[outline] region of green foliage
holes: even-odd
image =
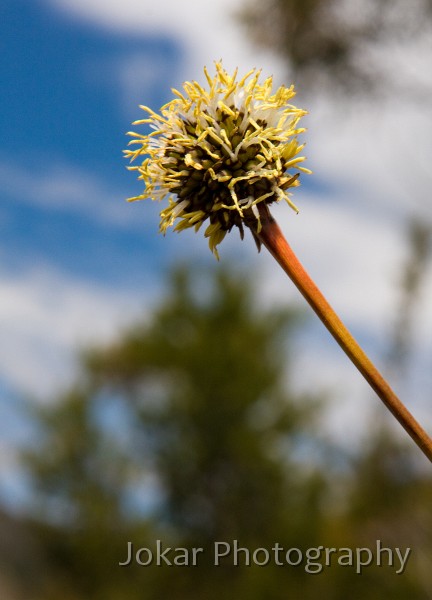
[[[134,325],[109,347],[88,351],[84,357],[82,381],[38,415],[42,435],[41,447],[26,458],[39,496],[39,526],[56,567],[84,597],[114,597],[118,577],[124,593],[131,581],[135,581],[137,592],[128,591],[128,598],[140,597],[143,584],[148,598],[158,598],[162,593],[184,597],[238,597],[242,590],[248,590],[248,598],[260,597],[269,577],[267,570],[259,578],[254,569],[226,569],[223,587],[208,584],[214,540],[238,540],[244,547],[271,547],[275,540],[289,539],[291,544],[315,540],[321,523],[314,490],[325,485],[317,472],[306,476],[291,455],[308,436],[318,402],[286,394],[282,384],[286,359],[285,344],[300,316],[291,311],[260,310],[245,278],[221,270],[213,281],[211,276],[193,280],[186,269],[176,270],[166,299],[149,320]],[[150,548],[159,537],[180,546],[205,548],[200,570],[171,570],[169,578],[158,568],[123,570],[116,565],[124,557],[127,539]],[[147,508],[139,493],[151,485],[154,498]],[[225,589],[228,581],[233,585],[232,595]]]
[[[220,541],[252,550],[260,548],[272,549],[277,542],[282,548],[373,547],[379,538],[387,546],[407,547],[430,556],[430,524],[431,481],[417,474],[406,453],[380,431],[367,442],[368,452],[357,458],[352,471],[343,470],[336,475],[331,464],[337,454],[320,442],[316,424],[321,402],[294,394],[288,381],[294,330],[303,319],[293,311],[264,310],[244,277],[222,270],[192,275],[183,268],[173,274],[167,296],[156,310],[121,335],[112,345],[85,352],[80,380],[56,402],[36,411],[41,443],[25,458],[35,486],[35,511],[27,527],[39,545],[46,575],[33,580],[32,597],[45,600],[70,599],[110,600],[159,599],[254,599],[316,598],[317,591],[328,599],[384,597],[423,599],[429,573],[418,560],[406,575],[397,576],[391,568],[367,567],[360,575],[335,563],[318,574],[308,573],[302,566],[277,565],[273,559],[267,566],[233,566],[232,555],[217,568],[214,564],[214,543]],[[118,566],[125,561],[127,542],[154,550],[159,539],[164,547],[203,548],[196,566]]]

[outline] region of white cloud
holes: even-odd
[[[214,0],[210,3],[199,0],[168,0],[159,3],[141,0],[126,0],[120,3],[115,0],[94,0],[90,2],[83,0],[44,0],[50,5],[70,16],[89,22],[101,28],[126,34],[140,35],[144,37],[148,34],[170,36],[181,44],[184,50],[184,60],[177,71],[175,79],[166,83],[170,86],[180,86],[185,79],[203,79],[202,71],[203,65],[211,66],[214,60],[223,59],[226,67],[230,70],[238,66],[243,70],[255,67],[262,67],[276,75],[281,73],[279,61],[274,58],[270,61],[266,53],[258,52],[251,46],[247,45],[240,29],[234,18],[235,11],[244,4],[244,0]]]
[[[91,22],[99,26],[113,30],[139,34],[151,29],[156,33],[164,33],[168,30],[173,31],[178,31],[180,36],[184,34],[184,28],[190,27],[197,32],[196,22],[202,27],[207,24],[209,30],[213,22],[211,18],[217,18],[218,13],[236,4],[228,0],[217,0],[212,3],[204,3],[199,0],[185,0],[181,2],[174,0],[167,0],[162,3],[151,2],[144,0],[124,0],[120,3],[115,0],[94,0],[90,4],[84,0],[46,0],[52,5],[74,16]]]
[[[160,102],[161,93],[165,92],[167,98],[170,93],[170,83],[177,75],[179,66],[183,66],[182,54],[179,48],[179,56],[174,56],[164,51],[162,47],[156,45],[150,46],[101,57],[87,57],[81,67],[81,75],[86,85],[103,87],[111,94],[115,94],[127,129],[129,120],[135,120],[141,116],[138,111],[139,105],[144,103],[149,106],[154,106],[156,102]]]
[[[136,222],[136,215],[131,205],[126,203],[127,190],[114,190],[89,171],[65,163],[53,164],[43,170],[29,168],[10,162],[2,161],[0,165],[0,185],[3,192],[13,197],[14,201],[23,204],[35,205],[41,208],[70,213],[80,214],[94,221],[108,223],[117,227],[133,226]]]
[[[172,67],[167,61],[168,58],[154,52],[150,54],[135,53],[127,56],[119,60],[116,65],[110,65],[109,69],[111,78],[113,73],[117,75],[121,96],[121,101],[125,114],[136,114],[138,119],[142,117],[138,113],[138,106],[144,102],[150,106],[152,103],[152,94],[155,93],[159,94],[161,89],[163,89],[169,77],[172,73]]]
[[[53,389],[68,382],[74,371],[74,356],[77,349],[91,343],[107,341],[118,331],[119,326],[124,325],[143,313],[142,298],[137,294],[131,294],[129,290],[122,291],[75,279],[69,278],[49,267],[35,266],[31,271],[18,275],[0,274],[0,327],[2,331],[2,343],[0,347],[0,377],[14,388],[36,396],[52,393]]]
[[[361,213],[357,211],[332,204],[321,196],[304,195],[304,206],[300,215],[282,214],[282,207],[275,212],[290,243],[313,278],[326,294],[331,302],[357,327],[374,328],[380,324],[391,309],[393,298],[394,273],[399,264],[401,253],[399,231],[384,222],[371,220],[366,212]]]
[[[429,105],[415,107],[411,104],[396,99],[391,103],[380,105],[360,103],[345,107],[319,103],[309,106],[310,114],[306,119],[309,130],[306,137],[309,162],[315,177],[330,185],[339,194],[344,193],[343,202],[348,205],[358,201],[360,210],[367,211],[374,219],[378,211],[379,217],[399,220],[409,215],[420,214],[432,222],[432,203],[429,198],[428,190],[432,182],[427,160],[431,152],[432,116]]]

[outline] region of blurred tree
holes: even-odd
[[[146,597],[201,598],[263,598],[285,598],[285,592],[276,585],[275,568],[261,569],[223,567],[223,574],[213,567],[213,542],[238,540],[242,546],[271,548],[276,540],[289,546],[317,545],[321,526],[321,504],[325,490],[325,479],[310,464],[306,470],[294,457],[307,442],[309,455],[318,454],[318,443],[311,437],[313,418],[318,405],[316,399],[296,396],[284,389],[283,380],[286,373],[286,339],[300,317],[291,311],[266,311],[260,307],[245,278],[221,270],[214,281],[210,276],[194,286],[186,269],[176,271],[167,298],[149,321],[138,323],[110,346],[85,353],[82,380],[53,405],[37,410],[42,442],[26,459],[39,497],[36,526],[58,575],[78,597],[113,599]],[[205,548],[199,569],[169,568],[169,578],[164,568],[118,567],[126,555],[126,541],[154,548],[156,538],[181,546]],[[294,590],[305,577],[289,575]]]
[[[382,48],[409,46],[414,39],[418,44],[420,37],[428,41],[432,32],[432,0],[364,0],[360,2],[353,0],[248,0],[238,16],[248,29],[250,36],[256,43],[273,51],[285,60],[291,77],[302,81],[302,87],[312,94],[321,93],[356,95],[368,95],[373,92],[402,93],[406,90],[407,78],[414,75],[408,64],[398,63],[397,68],[388,68],[388,62],[382,61]],[[410,95],[423,100],[430,97],[430,88],[418,77],[409,90]],[[403,77],[400,69],[406,69]]]
[[[408,240],[410,248],[410,254],[402,271],[400,300],[395,323],[393,337],[391,341],[388,360],[390,368],[402,379],[406,375],[409,353],[411,349],[413,340],[413,329],[415,321],[415,314],[421,291],[422,284],[425,278],[432,248],[432,225],[413,217],[408,224]]]
[[[38,576],[32,578],[31,596],[37,600],[219,599],[280,600],[288,595],[312,600],[319,593],[330,600],[349,598],[374,600],[387,595],[396,599],[426,600],[430,577],[432,481],[416,471],[409,454],[380,429],[372,433],[349,471],[346,457],[320,441],[313,425],[321,404],[317,398],[296,396],[289,387],[286,364],[291,365],[292,333],[301,319],[294,311],[264,311],[245,278],[223,270],[197,280],[185,269],[175,271],[166,298],[155,312],[123,333],[113,344],[84,353],[80,381],[55,402],[35,411],[41,434],[40,444],[27,454],[27,466],[34,482],[37,501],[32,520],[25,524],[39,548]],[[413,548],[407,573],[395,575],[395,569],[369,566],[357,575],[355,568],[337,566],[337,558],[319,574],[307,573],[304,560],[297,568],[271,560],[267,566],[233,566],[232,557],[217,568],[213,563],[213,542],[234,542],[252,552],[257,548],[271,549],[277,541],[282,548],[374,548],[378,539],[387,547]],[[203,548],[196,567],[118,565],[127,557],[127,542],[156,551],[156,540],[162,540],[163,547]],[[317,562],[326,563],[323,554]]]
[[[403,100],[413,105],[414,109],[424,105],[429,111],[432,86],[430,65],[432,58],[432,0],[274,0],[245,0],[245,5],[238,15],[254,42],[273,51],[283,59],[291,79],[301,82],[302,93],[311,96],[326,96],[335,102],[336,110],[340,111],[342,98],[344,110],[349,106],[348,100],[365,100],[371,102],[371,108],[375,111],[380,109],[375,98]],[[430,263],[432,230],[429,207],[431,202],[428,196],[419,199],[424,205],[421,214],[411,214],[406,220],[407,260],[402,267],[401,296],[393,333],[388,350],[390,368],[396,372],[406,370],[412,350],[413,334],[419,293]]]
[[[415,460],[416,454],[409,452],[410,447],[395,441],[394,436],[384,427],[378,424],[371,432],[364,451],[355,459],[352,479],[348,501],[346,518],[355,537],[366,545],[370,539],[381,540],[384,547],[411,547],[410,565],[405,574],[396,581],[394,577],[382,577],[381,569],[373,568],[368,570],[362,581],[356,581],[353,590],[360,598],[364,597],[364,589],[369,590],[369,598],[378,600],[384,596],[402,600],[409,598],[422,600],[429,598],[432,587],[431,559],[432,539],[432,516],[430,509],[432,502],[432,478],[420,473]]]

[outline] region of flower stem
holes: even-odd
[[[262,230],[255,234],[258,239],[268,250],[277,261],[293,282],[332,335],[380,398],[427,457],[432,463],[432,440],[396,395],[347,329],[303,267],[284,237],[278,225],[269,212],[266,206],[260,207]]]

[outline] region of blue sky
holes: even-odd
[[[156,213],[146,213],[125,202],[126,196],[138,192],[138,185],[126,170],[122,154],[130,122],[139,116],[137,106],[144,99],[155,107],[161,103],[170,88],[155,84],[157,77],[136,84],[135,95],[125,99],[115,72],[128,57],[139,56],[162,62],[168,81],[181,59],[181,49],[171,36],[116,34],[71,18],[43,2],[22,0],[5,1],[0,8],[0,80],[2,84],[0,119],[0,223],[1,227],[0,258],[2,344],[0,374],[0,433],[6,472],[14,467],[13,446],[25,439],[26,430],[21,411],[20,394],[48,394],[67,380],[73,369],[75,346],[92,338],[112,333],[119,322],[130,320],[157,291],[159,273],[167,261],[167,247],[156,233]],[[6,495],[12,493],[5,482]],[[156,252],[157,261],[151,259]]]
[[[157,108],[170,98],[170,88],[187,79],[202,79],[202,66],[222,57],[228,69],[238,66],[242,72],[256,66],[286,83],[280,60],[251,46],[230,15],[243,0],[216,0],[212,2],[168,0],[159,4],[142,0],[3,0],[0,9],[0,80],[3,88],[0,98],[0,324],[3,332],[0,348],[0,490],[10,497],[16,492],[4,482],[15,468],[14,446],[25,436],[18,399],[21,393],[34,395],[43,401],[74,376],[76,349],[90,341],[111,339],[121,325],[150,310],[159,297],[167,269],[178,259],[215,263],[202,236],[168,234],[165,240],[158,232],[158,206],[147,203],[126,204],[125,197],[138,194],[142,186],[128,170],[122,155],[131,121],[141,117],[139,103]],[[383,108],[367,102],[347,112],[344,105],[303,95],[299,81],[299,105],[307,101],[307,156],[314,174],[295,195],[302,214],[297,217],[283,207],[275,211],[293,246],[324,292],[374,359],[382,356],[396,305],[395,294],[398,271],[404,256],[403,226],[407,216],[420,212],[431,219],[430,186],[426,156],[430,156],[431,108],[414,107],[396,98]],[[346,421],[358,408],[358,400],[366,395],[363,382],[313,317],[298,350],[298,386],[324,385],[341,391],[328,418],[330,431],[344,435]],[[296,291],[265,253],[257,256],[251,239],[241,244],[234,233],[221,247],[221,261],[239,256],[253,277],[266,283],[262,302],[302,303]],[[419,311],[423,321],[416,331],[417,367],[404,385],[413,397],[422,398],[432,383],[429,378],[432,331],[432,274],[428,274]],[[410,57],[410,69],[423,72],[420,47],[404,48],[403,61]],[[384,69],[400,59],[393,48],[392,54],[380,53]],[[426,401],[417,400],[419,418],[430,415]],[[365,415],[375,409],[375,400],[365,407]]]
[[[19,0],[6,3],[2,10],[2,60],[0,64],[3,94],[0,124],[2,132],[1,159],[3,244],[10,256],[3,264],[14,269],[26,269],[30,262],[45,261],[63,271],[120,285],[138,274],[143,255],[149,251],[149,239],[142,231],[144,223],[138,224],[132,213],[136,208],[121,203],[126,194],[134,192],[136,188],[122,161],[121,152],[126,143],[125,132],[129,122],[139,114],[136,107],[143,97],[155,107],[164,99],[162,87],[143,88],[141,96],[131,100],[129,112],[123,107],[116,74],[110,78],[110,68],[134,53],[160,57],[175,71],[182,50],[171,39],[149,34],[144,36],[116,35],[70,19],[43,3]]]
[[[125,135],[134,120],[141,117],[140,102],[157,108],[169,99],[170,89],[185,66],[185,39],[148,25],[138,29],[109,27],[97,21],[86,20],[49,1],[5,0],[0,7],[0,80],[2,84],[0,119],[0,223],[2,231],[0,246],[0,320],[3,340],[0,349],[0,492],[10,500],[21,490],[14,450],[28,435],[20,399],[33,396],[44,403],[72,378],[76,365],[76,351],[84,344],[110,339],[122,325],[149,311],[160,294],[165,274],[174,261],[172,243],[177,244],[176,257],[189,260],[198,241],[187,235],[164,238],[158,234],[158,206],[126,203],[126,197],[140,193],[142,186],[127,169],[122,153],[128,140]],[[215,262],[202,239],[202,262]]]

